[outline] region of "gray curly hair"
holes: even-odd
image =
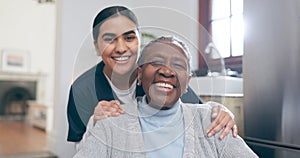
[[[147,48],[148,48],[154,44],[157,43],[165,41],[170,42],[170,43],[175,45],[181,49],[182,49],[185,54],[186,57],[188,61],[188,72],[191,76],[191,55],[188,46],[182,41],[178,38],[174,36],[161,36],[149,42],[143,49],[140,54],[140,56],[137,63],[138,63],[138,66],[143,66],[141,65],[145,64],[143,60],[145,52],[146,52]]]

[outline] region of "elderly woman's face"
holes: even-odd
[[[159,109],[168,108],[174,104],[181,96],[186,90],[189,82],[190,77],[188,72],[189,66],[188,60],[185,54],[181,48],[167,41],[161,41],[153,44],[146,49],[143,56],[143,66],[139,68],[138,78],[141,83],[146,94],[149,105]]]

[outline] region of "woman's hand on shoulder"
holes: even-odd
[[[209,127],[208,126],[206,133],[207,131],[208,137],[209,137],[215,134],[221,130],[223,129],[222,133],[220,134],[219,138],[222,139],[227,135],[229,134],[230,130],[232,130],[233,136],[233,137],[237,137],[238,133],[238,130],[236,124],[234,120],[234,116],[233,115],[227,108],[220,104],[216,103],[213,103],[217,105],[215,106],[213,106],[212,109],[212,114],[211,116],[214,120]]]
[[[94,125],[99,120],[106,119],[108,117],[115,117],[125,113],[125,111],[121,106],[119,101],[118,100],[106,101],[102,100],[104,101],[99,101],[97,105],[94,109]]]

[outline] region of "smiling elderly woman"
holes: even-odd
[[[205,130],[212,121],[210,116],[211,112],[211,105],[207,104],[202,105],[181,103],[180,97],[185,93],[189,83],[190,77],[190,56],[187,47],[180,41],[173,37],[161,37],[149,43],[143,50],[138,62],[139,66],[138,71],[138,84],[142,85],[146,95],[129,104],[123,104],[127,114],[98,121],[95,126],[90,132],[91,134],[87,139],[85,144],[74,157],[106,157],[113,158],[126,157],[130,158],[143,157],[153,158],[164,157],[180,158],[185,157],[198,157],[245,158],[252,158],[257,156],[245,143],[240,137],[236,138],[229,134],[222,140],[218,138],[219,133],[212,137],[208,137]]]

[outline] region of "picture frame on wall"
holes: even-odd
[[[1,53],[1,70],[7,72],[28,72],[29,70],[29,66],[30,62],[29,57],[29,53],[28,51],[18,50],[2,50]]]

